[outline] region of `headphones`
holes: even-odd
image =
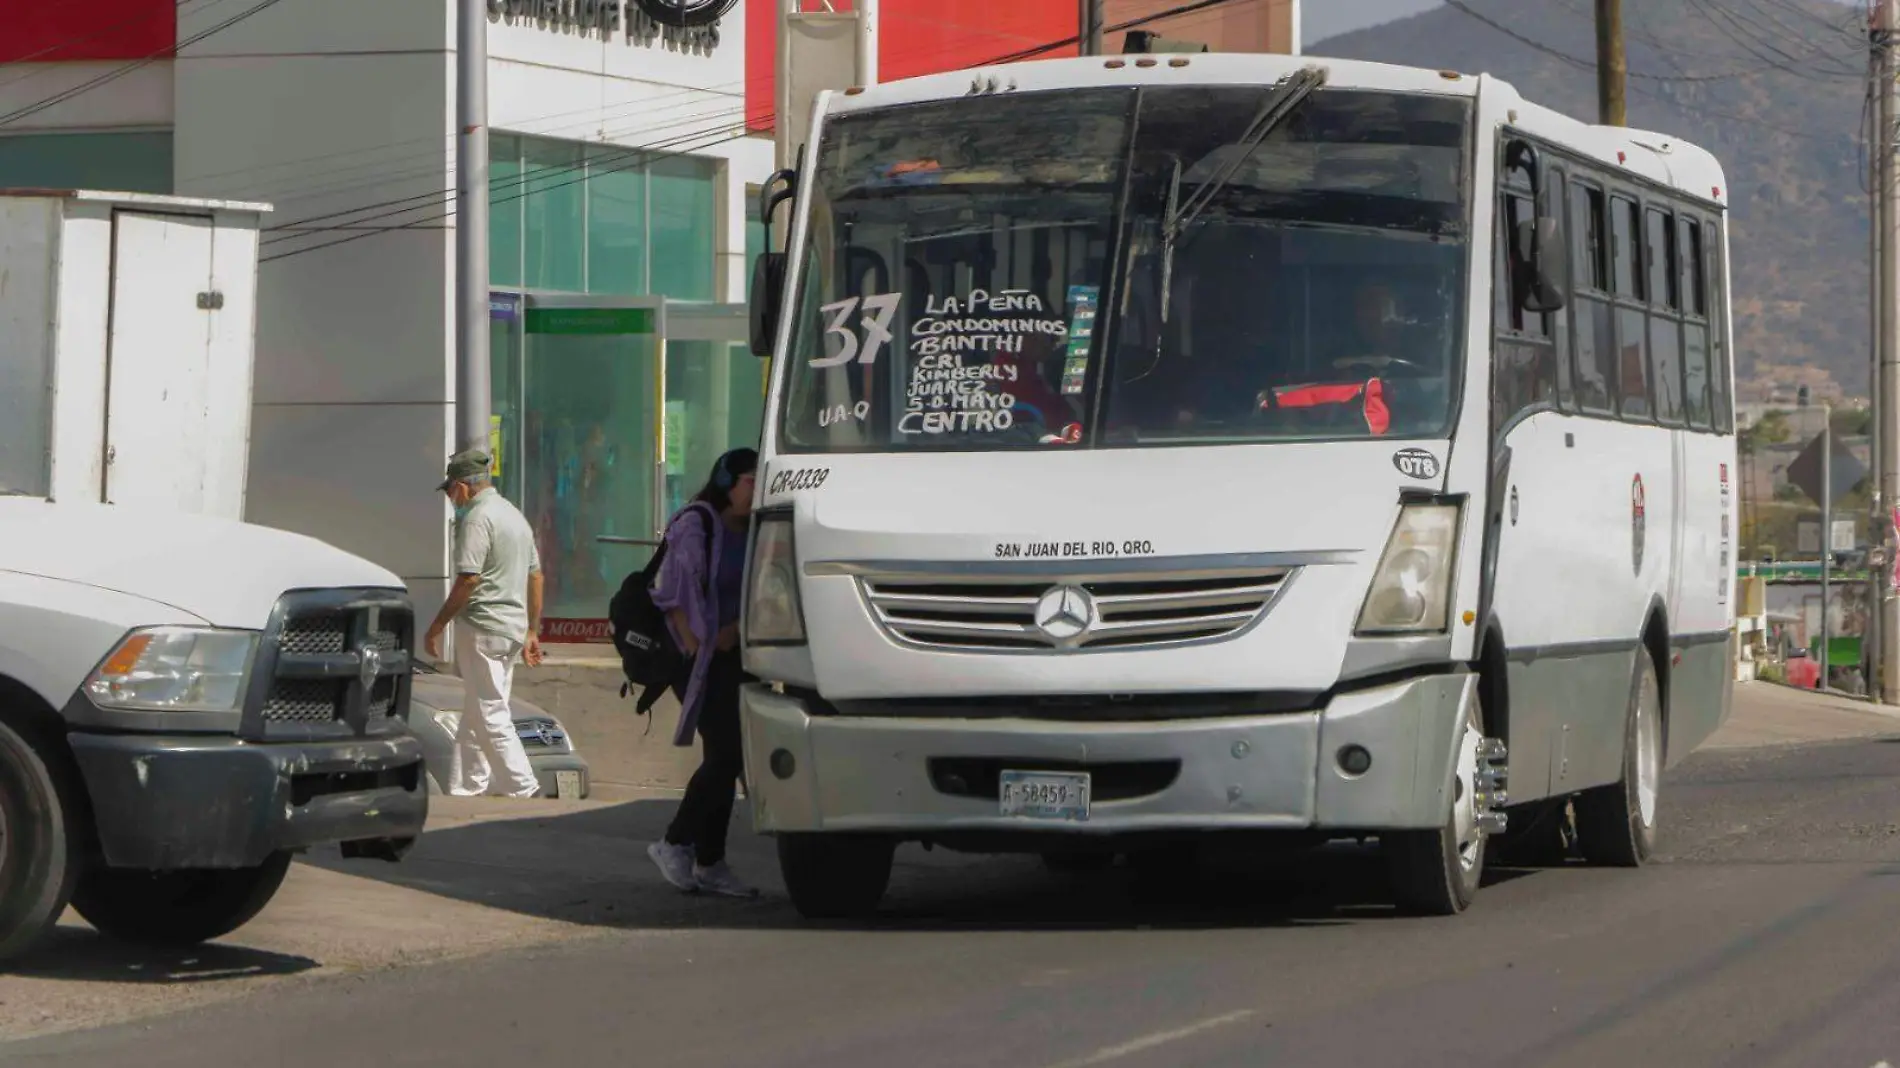
[[[751,451],[743,449],[734,449],[722,454],[716,461],[712,480],[714,486],[723,491],[729,491],[736,484],[737,478],[733,473],[731,467],[733,459],[737,453]]]

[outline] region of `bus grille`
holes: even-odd
[[[1156,575],[1068,584],[1084,592],[1090,624],[1077,635],[1073,628],[1038,626],[1038,605],[1065,586],[1049,579],[960,579],[901,576],[860,578],[865,598],[880,625],[901,642],[924,647],[977,651],[1054,652],[1068,650],[1132,649],[1213,640],[1235,635],[1262,616],[1297,568],[1280,568],[1211,577]]]

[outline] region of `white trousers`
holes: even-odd
[[[454,796],[479,796],[490,792],[491,774],[500,781],[492,783],[496,794],[514,797],[534,797],[540,795],[540,784],[514,726],[511,713],[510,696],[515,662],[524,645],[483,631],[459,620],[455,626],[455,664],[465,686],[465,697],[450,768],[448,790]]]

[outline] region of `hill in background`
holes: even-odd
[[[1829,393],[1828,380],[1851,396],[1868,393],[1868,218],[1863,141],[1865,44],[1859,9],[1821,0],[1644,0],[1624,7],[1630,76],[1627,103],[1629,125],[1673,134],[1712,150],[1726,167],[1731,201],[1732,291],[1741,379],[1759,390],[1803,380]],[[1528,97],[1585,121],[1596,121],[1595,36],[1590,0],[1461,0],[1480,19],[1451,7],[1328,39],[1313,47],[1314,54],[1492,74],[1510,82]]]

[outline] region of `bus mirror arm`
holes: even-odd
[[[759,221],[768,229],[768,235],[773,222],[773,216],[779,204],[792,198],[796,193],[797,171],[790,169],[782,169],[775,172],[761,185],[759,193]]]

